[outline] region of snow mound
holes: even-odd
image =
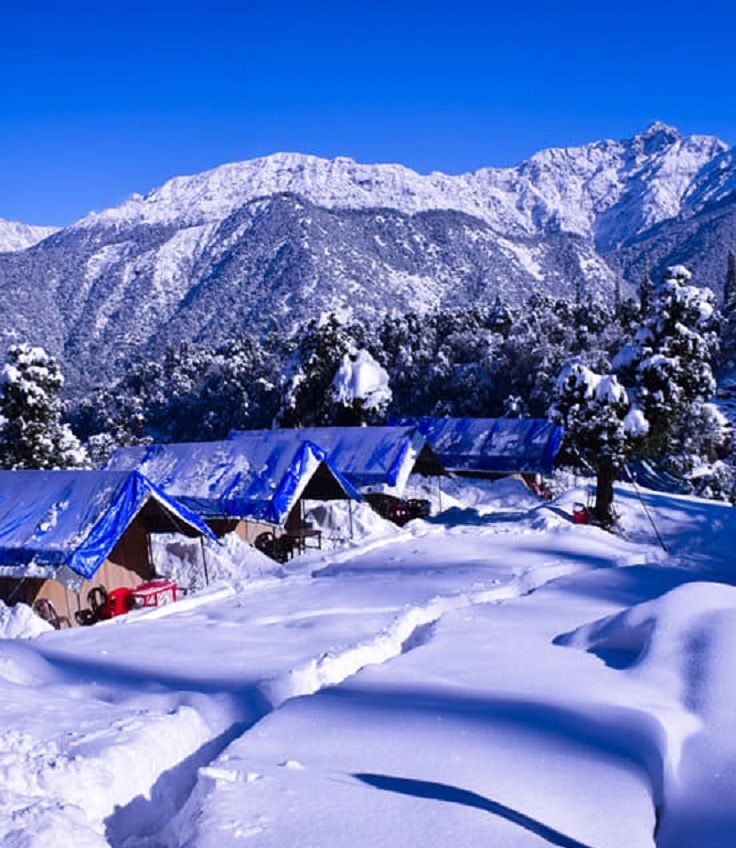
[[[230,582],[269,577],[284,577],[285,572],[282,566],[242,539],[234,533],[228,533],[218,543],[207,540],[204,546],[207,570],[205,575],[200,542],[196,540],[186,540],[175,534],[160,534],[152,537],[153,557],[157,573],[170,578],[191,591],[201,589],[209,583],[220,581]]]
[[[716,583],[692,582],[680,586],[655,600],[642,603],[616,615],[588,624],[554,641],[560,644],[584,649],[646,688],[648,709],[657,715],[660,729],[657,744],[660,753],[664,793],[657,834],[658,848],[678,848],[685,845],[730,848],[736,828],[736,815],[733,811],[734,763],[736,759],[736,712],[733,708],[733,680],[736,669],[736,587]]]
[[[351,542],[361,542],[373,537],[393,536],[401,531],[397,526],[383,518],[366,502],[352,503],[352,520],[353,534],[351,539],[350,532],[350,509],[347,501],[307,501],[306,520],[311,526],[322,531],[322,548],[329,549]]]
[[[687,666],[707,643],[713,645],[713,630],[723,625],[725,615],[731,622],[729,626],[736,637],[736,588],[719,583],[694,582],[685,584],[652,601],[637,605],[623,612],[586,625],[557,639],[555,643],[582,649],[597,655],[608,664],[618,668],[646,667],[668,677],[679,671],[684,679],[689,677]],[[696,682],[699,689],[706,685],[705,668],[701,668]],[[692,692],[686,699],[693,702],[700,699],[699,693]]]
[[[510,477],[494,480],[475,479],[462,477],[442,478],[440,495],[436,478],[428,478],[415,474],[410,476],[405,492],[405,497],[430,499],[433,514],[451,509],[475,508],[480,512],[504,510],[525,511],[539,506],[542,501],[532,493],[522,480]]]
[[[7,791],[0,798],[0,820],[6,829],[0,838],[1,848],[47,848],[52,845],[56,848],[109,848],[108,841],[89,826],[83,810],[78,806],[54,799],[26,797]]]
[[[31,607],[23,603],[8,606],[0,600],[0,638],[31,639],[53,630],[52,626],[36,614]]]

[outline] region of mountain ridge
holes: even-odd
[[[135,355],[158,356],[166,345],[189,341],[217,343],[242,330],[264,332],[276,321],[286,330],[328,310],[370,319],[391,309],[454,307],[500,297],[518,304],[534,290],[569,299],[587,294],[610,302],[619,290],[628,295],[640,277],[647,250],[661,266],[672,258],[694,265],[702,283],[712,282],[735,232],[736,155],[720,140],[711,136],[687,135],[658,122],[631,139],[543,150],[513,168],[479,170],[466,175],[421,174],[399,165],[361,165],[342,156],[332,161],[301,154],[277,154],[171,180],[112,209],[95,212],[23,250],[0,255],[0,332],[4,338],[39,342],[63,358],[74,392],[109,378]]]
[[[175,177],[144,195],[134,195],[119,206],[90,214],[71,226],[90,228],[103,225],[163,224],[177,222],[194,225],[225,217],[246,200],[290,191],[326,208],[392,208],[406,213],[451,209],[480,217],[501,233],[520,236],[538,235],[551,231],[563,231],[594,238],[603,250],[635,234],[620,222],[635,217],[638,231],[680,213],[683,199],[700,170],[730,148],[717,137],[702,135],[685,136],[667,125],[656,121],[640,134],[620,142],[605,140],[568,148],[548,148],[509,168],[486,167],[453,176],[437,171],[423,175],[401,164],[363,164],[345,156],[327,159],[308,154],[280,153],[226,164],[192,175]],[[624,205],[616,226],[610,227],[618,206],[609,200],[625,201],[624,184],[639,179],[646,184],[638,196]],[[597,231],[598,215],[606,214],[602,233]]]
[[[58,227],[30,225],[15,221],[0,218],[0,253],[15,252],[32,246],[58,231]]]

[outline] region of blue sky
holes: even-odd
[[[454,2],[395,0],[388,2],[262,2],[258,0],[60,2],[4,0],[0,7],[0,216],[32,223],[66,224],[90,211],[119,203],[134,191],[145,192],[172,176],[280,150],[293,150],[327,156],[346,155],[361,161],[398,161],[422,171],[439,170],[455,173],[487,165],[510,165],[544,147],[631,136],[657,118],[691,132],[712,133],[736,144],[736,3],[710,0],[686,3],[674,0]]]

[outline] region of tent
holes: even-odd
[[[626,482],[636,482],[641,485],[652,490],[672,494],[692,494],[693,487],[685,478],[678,476],[664,468],[661,464],[654,460],[635,457],[628,461],[619,474],[619,478]]]
[[[216,442],[163,444],[118,449],[107,463],[109,469],[136,469],[152,479],[167,493],[201,516],[220,533],[236,529],[239,522],[247,521],[254,525],[283,526],[294,513],[302,498],[321,500],[359,498],[357,491],[328,461],[325,451],[311,441],[303,439],[292,431],[260,431],[251,438]],[[249,538],[242,526],[238,532]]]
[[[102,583],[108,588],[137,585],[154,575],[148,544],[148,534],[158,532],[179,532],[190,537],[213,535],[204,523],[184,506],[166,495],[140,473],[99,471],[0,471],[0,598],[33,602],[41,597],[51,600],[61,614],[72,620],[75,612],[80,608],[78,594]]]
[[[256,439],[265,434],[281,434],[288,437],[305,439],[317,444],[326,452],[332,466],[336,468],[357,488],[362,490],[383,491],[398,495],[402,493],[410,474],[416,472],[429,476],[442,475],[446,472],[428,445],[425,437],[414,427],[356,427],[318,427],[264,431],[232,431],[229,435],[229,440],[244,443],[249,439]]]
[[[390,423],[406,426],[416,426],[426,437],[429,444],[439,459],[450,472],[472,476],[490,476],[520,474],[550,473],[562,440],[562,428],[545,419],[438,418],[425,417],[396,419]]]

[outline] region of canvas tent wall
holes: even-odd
[[[9,602],[22,600],[31,603],[40,599],[51,600],[58,614],[74,622],[74,614],[83,606],[87,591],[98,584],[108,589],[124,586],[134,587],[153,575],[147,535],[156,532],[177,532],[193,537],[212,534],[202,521],[182,505],[168,497],[138,472],[76,471],[0,471],[0,597]]]
[[[462,475],[488,477],[515,474],[547,474],[551,472],[562,441],[562,428],[545,419],[437,418],[425,417],[397,419],[394,423],[415,426],[425,435],[429,444],[448,471]]]
[[[201,516],[219,533],[233,529],[250,542],[264,528],[282,527],[297,513],[302,498],[321,500],[359,498],[357,491],[328,461],[325,451],[315,444],[298,436],[292,431],[259,431],[248,439],[201,443],[183,443],[118,449],[108,462],[108,468],[136,468],[154,481],[164,490]]]
[[[325,450],[333,467],[337,468],[355,487],[363,491],[379,491],[401,496],[410,474],[419,473],[428,476],[440,476],[447,473],[427,443],[427,439],[414,427],[313,427],[267,431],[232,431],[228,438],[236,442],[254,438],[264,433],[274,433],[285,434],[313,441]]]

